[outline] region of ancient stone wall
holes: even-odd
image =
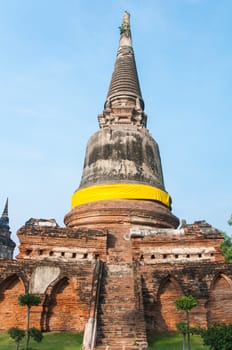
[[[174,302],[178,296],[192,294],[198,299],[198,306],[191,311],[191,326],[205,326],[211,322],[231,322],[232,306],[232,265],[225,263],[220,251],[220,245],[223,238],[219,232],[204,222],[199,222],[192,225],[185,225],[180,229],[137,226],[131,224],[126,213],[123,223],[113,217],[108,226],[99,223],[95,228],[91,223],[86,229],[32,226],[26,225],[18,231],[20,242],[18,261],[1,260],[0,269],[0,330],[6,330],[13,326],[25,327],[25,308],[19,306],[17,301],[18,295],[28,291],[40,296],[42,301],[40,306],[32,308],[31,317],[31,325],[46,331],[83,331],[92,316],[96,318],[96,335],[98,345],[115,344],[115,339],[120,339],[121,344],[146,343],[146,331],[153,334],[176,330],[176,323],[184,320],[184,313],[176,310]],[[102,278],[98,278],[95,267],[99,257],[104,265]],[[99,300],[97,301],[93,280],[99,281]],[[116,215],[122,210],[118,208]],[[95,334],[93,327],[91,336]],[[136,220],[132,214],[131,220]],[[124,216],[122,211],[120,219]],[[110,218],[106,215],[106,221]]]
[[[96,259],[98,256],[105,260],[106,252],[106,238],[107,240],[106,232],[94,230],[94,229],[86,231],[87,230],[55,227],[44,227],[29,225],[24,225],[17,233],[20,243],[17,259],[34,260],[60,260],[64,262],[68,261],[77,262],[84,260],[89,260]]]
[[[179,229],[158,229],[134,228],[130,230],[130,236],[133,243],[133,257],[138,261],[142,261],[146,264],[150,264],[177,263],[181,262],[186,264],[194,262],[198,262],[200,263],[209,261],[216,262],[224,262],[224,258],[221,253],[220,246],[223,240],[223,236],[216,230],[204,222],[186,226]]]
[[[232,289],[231,285],[232,273],[232,268],[231,264],[225,264],[220,250],[220,246],[223,239],[222,235],[215,229],[210,226],[206,222],[202,221],[189,225],[185,225],[179,229],[156,229],[134,228],[130,230],[130,238],[132,242],[133,258],[139,266],[143,288],[143,292],[145,315],[148,333],[163,332],[176,330],[176,323],[184,320],[184,313],[176,310],[174,302],[178,296],[193,294],[198,300],[198,306],[191,311],[191,321],[193,325],[200,326],[205,326],[210,322],[220,321],[230,322],[231,320],[232,304],[231,297]]]
[[[22,261],[8,261],[1,262],[1,266],[0,271],[1,275],[0,282],[0,311],[1,315],[0,322],[0,330],[6,330],[13,326],[25,328],[25,318],[26,312],[25,308],[18,305],[18,295],[27,292],[32,292],[41,297],[41,306],[31,308],[31,325],[45,331],[83,331],[88,317],[90,301],[91,297],[93,273],[95,265],[95,261],[83,261],[78,264],[69,263],[65,263],[57,261],[43,261],[39,262],[34,260]],[[48,273],[49,278],[37,281],[37,278],[41,277],[41,268],[45,275]]]
[[[141,277],[143,285],[143,294],[146,324],[148,333],[161,333],[176,330],[176,322],[184,321],[185,317],[184,313],[176,310],[174,302],[177,297],[183,295],[194,295],[198,301],[198,306],[191,311],[191,325],[206,327],[208,323],[219,322],[231,322],[232,304],[232,268],[231,264],[215,263],[206,263],[202,262],[201,264],[195,263],[183,264],[179,263],[165,263],[157,265],[145,264],[141,264],[140,269]]]

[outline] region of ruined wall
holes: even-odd
[[[231,319],[232,287],[232,283],[231,272],[229,275],[227,270],[221,270],[219,274],[217,274],[211,284],[209,293],[209,297],[208,301],[206,305],[207,309],[207,316],[208,322],[213,323],[231,323]]]
[[[132,240],[134,260],[142,261],[146,264],[150,264],[177,263],[181,262],[186,264],[194,262],[200,263],[209,261],[216,262],[224,262],[224,258],[222,255],[220,248],[223,238],[219,231],[213,228],[208,224],[204,222],[200,222],[192,225],[187,225],[179,229],[159,229],[134,228],[130,230],[130,236]]]
[[[6,330],[13,326],[25,328],[25,319],[26,312],[25,308],[18,305],[18,295],[29,291],[41,297],[42,303],[37,307],[31,308],[31,327],[36,327],[45,331],[83,331],[86,322],[88,318],[89,307],[91,298],[93,272],[95,265],[95,261],[83,261],[76,265],[68,262],[64,263],[57,261],[43,261],[39,262],[30,260],[26,261],[8,261],[1,262],[0,273],[1,273],[0,284],[0,311],[1,315],[0,322],[0,330]],[[50,276],[46,280],[37,280],[41,275],[41,268],[45,275]]]
[[[176,310],[174,302],[177,297],[183,295],[194,295],[198,300],[198,306],[191,311],[191,322],[193,326],[207,326],[207,324],[215,322],[231,322],[232,306],[232,264],[225,264],[220,250],[220,246],[223,238],[219,232],[203,221],[189,225],[185,225],[179,229],[155,229],[135,228],[130,231],[130,238],[132,242],[133,258],[139,266],[143,288],[143,292],[145,315],[147,330],[151,333],[172,331],[176,330],[176,323],[183,321],[185,316],[183,312]]]
[[[25,307],[19,306],[17,300],[19,294],[24,294],[25,292],[24,284],[17,275],[12,275],[7,278],[3,281],[1,285],[0,304],[0,311],[1,315],[0,322],[0,330],[6,330],[16,325],[20,328],[25,327],[25,319],[24,315],[26,315],[26,311]]]
[[[6,330],[13,326],[25,327],[25,318],[26,312],[25,308],[18,305],[18,295],[27,292],[40,296],[42,303],[37,307],[31,307],[31,327],[36,327],[45,331],[83,331],[88,318],[92,289],[93,272],[98,258],[106,259],[106,245],[107,235],[103,231],[70,229],[61,228],[52,222],[41,219],[31,219],[18,231],[18,235],[20,243],[17,261],[2,260],[0,264],[0,330]]]
[[[202,262],[201,264],[193,263],[186,264],[176,263],[175,264],[165,263],[158,265],[148,265],[144,264],[140,266],[140,270],[143,287],[143,292],[145,316],[148,333],[161,333],[176,330],[176,323],[180,322],[185,320],[184,312],[176,311],[174,302],[177,297],[183,295],[194,295],[198,301],[198,306],[191,311],[191,325],[206,327],[208,323],[223,322],[227,323],[231,322],[232,306],[232,265],[219,263],[206,263]]]
[[[64,262],[70,261],[75,263],[84,260],[91,260],[100,257],[104,260],[106,255],[106,232],[94,230],[88,230],[54,227],[46,227],[40,226],[24,225],[17,233],[20,243],[17,259],[34,260],[60,260]]]
[[[187,225],[179,229],[163,228],[148,228],[136,226],[127,221],[128,215],[122,224],[118,219],[123,217],[123,211],[119,208],[103,230],[101,224],[97,225],[90,224],[88,229],[49,227],[24,226],[18,232],[20,243],[18,261],[1,260],[0,269],[0,330],[6,330],[13,326],[25,327],[25,308],[19,306],[17,302],[18,295],[27,291],[39,295],[42,301],[40,306],[32,308],[31,325],[46,331],[82,331],[88,319],[91,305],[93,306],[93,297],[92,292],[94,271],[97,259],[101,259],[105,266],[104,271],[110,272],[108,276],[103,275],[98,309],[99,333],[104,335],[106,342],[116,334],[123,340],[126,336],[128,343],[135,338],[145,341],[145,332],[142,325],[146,325],[147,333],[154,333],[176,330],[176,323],[184,320],[184,313],[175,309],[174,300],[181,295],[194,295],[198,301],[198,306],[191,311],[191,325],[205,326],[211,322],[231,322],[232,306],[232,265],[225,263],[220,251],[220,245],[223,238],[217,231],[204,222]],[[135,325],[123,325],[126,317],[122,316],[124,311],[131,315],[137,315]],[[114,323],[110,322],[112,305],[120,305],[118,312],[114,314]],[[130,270],[130,278],[122,272]],[[137,220],[137,217],[132,215],[130,220]]]
[[[80,281],[76,278],[72,277],[68,279],[67,277],[60,280],[54,287],[49,297],[49,303],[47,302],[47,311],[46,330],[65,331],[83,331],[86,322],[88,311],[88,305],[81,303],[81,297],[79,291],[82,286]],[[90,283],[89,287],[92,285]]]

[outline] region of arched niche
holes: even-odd
[[[15,274],[8,277],[0,283],[0,289],[0,330],[3,331],[7,330],[12,327],[17,327],[25,329],[26,325],[25,323],[26,317],[26,308],[19,305],[18,302],[18,296],[21,294],[25,294],[25,288],[24,284],[20,278]]]
[[[213,281],[210,288],[209,298],[206,305],[207,309],[207,320],[208,324],[219,323],[232,323],[232,282],[230,278],[223,274],[219,274],[221,275],[216,276]]]
[[[47,315],[46,330],[51,331],[83,331],[87,318],[87,306],[85,305],[79,300],[78,285],[77,281],[73,278],[68,278],[64,277],[55,284],[51,292],[50,296],[48,300],[47,311]]]
[[[158,306],[156,314],[155,323],[155,328],[159,333],[163,333],[169,331],[176,331],[176,323],[184,321],[185,313],[176,310],[175,301],[177,297],[184,295],[181,287],[177,280],[171,277],[167,277],[160,285],[158,296]]]

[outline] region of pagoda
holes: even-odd
[[[5,205],[2,215],[0,218],[0,258],[4,258],[11,259],[13,258],[13,255],[14,249],[16,245],[11,238],[11,233],[9,224],[8,207],[8,200],[7,198]]]
[[[31,315],[31,327],[39,328],[43,331],[70,332],[83,332],[83,350],[146,350],[148,346],[148,336],[161,333],[176,331],[176,323],[184,321],[185,315],[175,307],[175,300],[178,296],[191,294],[197,298],[198,304],[191,312],[191,326],[205,326],[217,322],[232,323],[232,265],[225,262],[220,249],[223,237],[219,231],[203,220],[189,224],[182,220],[181,226],[178,218],[171,212],[171,197],[165,188],[158,145],[147,129],[147,117],[144,110],[144,102],[140,87],[132,44],[129,13],[125,12],[120,30],[120,39],[113,73],[102,114],[98,116],[99,130],[93,134],[87,144],[82,177],[79,186],[72,196],[71,209],[64,217],[65,227],[60,227],[54,219],[30,218],[17,232],[20,244],[16,260],[12,260],[10,255],[0,260],[0,331],[5,331],[12,327],[25,328],[25,316],[22,307],[18,305],[18,295],[27,292],[41,296],[41,305],[33,309]],[[1,218],[0,236],[9,238],[8,211],[7,206]]]
[[[65,218],[65,224],[70,227],[110,227],[111,232],[115,232],[115,237],[122,235],[122,225],[128,229],[135,225],[165,228],[176,228],[179,224],[179,220],[171,212],[171,198],[165,189],[158,145],[151,135],[146,127],[147,117],[144,111],[144,103],[141,92],[132,44],[129,13],[125,12],[120,30],[121,34],[115,65],[103,112],[98,118],[100,129],[90,139],[87,145],[83,173],[80,186],[72,197],[72,210]]]

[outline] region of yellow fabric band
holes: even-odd
[[[91,202],[106,200],[127,199],[142,199],[158,201],[162,203],[168,207],[170,206],[170,197],[168,193],[158,188],[146,185],[134,184],[109,184],[103,185],[93,186],[78,190],[73,194],[72,199],[72,208],[84,204]]]

